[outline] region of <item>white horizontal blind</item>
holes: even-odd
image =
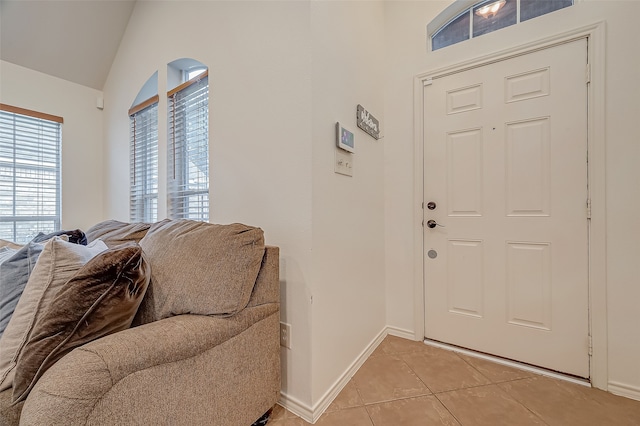
[[[57,116],[55,121],[13,112],[2,106],[0,113],[0,238],[25,244],[40,232],[48,233],[60,229],[60,196],[61,128],[62,119]],[[20,109],[6,106],[14,111]]]
[[[209,220],[209,170],[208,137],[209,132],[208,119],[208,77],[206,72],[168,94],[169,98],[168,120],[169,126],[168,159],[168,192],[169,218],[176,219],[182,218],[205,221]]]
[[[138,111],[130,113],[130,222],[157,222],[158,192],[158,101],[156,96],[155,102]]]

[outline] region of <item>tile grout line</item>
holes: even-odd
[[[371,415],[361,394],[358,386],[356,381],[352,378],[355,389],[358,396],[362,402],[363,404],[362,406],[367,414],[372,425],[372,426],[376,426],[374,421],[371,417]]]
[[[371,416],[371,414],[365,404],[364,408],[370,421],[372,426],[376,426],[375,422],[374,421]]]
[[[428,386],[406,362],[401,358],[400,354],[412,353],[416,353],[420,351],[414,350],[403,352],[397,352],[383,353],[379,355],[386,355],[391,356],[397,359],[407,366],[410,371],[425,387],[430,393],[421,395],[410,396],[387,400],[370,403],[365,402],[361,394],[356,381],[354,381],[355,386],[358,394],[363,403],[363,406],[373,426],[376,426],[374,421],[371,417],[368,407],[376,405],[381,404],[397,401],[434,395],[433,391]],[[446,407],[444,408],[449,411]]]
[[[534,412],[522,402],[519,400],[513,397],[509,394],[497,384],[496,383],[496,387],[510,399],[512,400],[521,406],[528,412],[532,414],[533,414],[534,418],[538,419],[540,421],[545,425],[549,426],[549,424],[536,413]],[[523,379],[515,379],[517,380],[508,381],[511,382],[519,380],[525,380]],[[505,383],[509,383],[507,382],[502,382]]]
[[[462,423],[446,405],[439,399],[437,395],[420,377],[413,369],[410,365],[409,365],[403,360],[402,360],[409,368],[416,377],[420,380],[436,399],[440,404],[454,419],[460,426],[463,426]]]
[[[431,392],[431,393],[438,401],[461,426],[464,426],[462,422],[444,403],[437,395],[460,390],[477,388],[487,386],[494,386],[504,393],[504,390],[497,385],[500,383],[504,383],[527,379],[525,378],[519,378],[511,380],[507,380],[502,382],[495,382],[484,374],[467,360],[462,357],[459,353],[452,351],[457,358],[461,360],[489,382],[488,384],[477,385],[458,388],[445,391],[435,392],[422,380],[408,363],[401,359],[409,368],[412,372]],[[548,426],[548,424],[535,413],[519,401],[509,397],[512,400],[523,407],[528,412],[534,415],[535,418],[540,420],[543,424]],[[418,351],[405,352],[408,353],[413,353]],[[407,397],[402,399],[408,399]],[[428,346],[425,342],[426,347]]]
[[[530,379],[531,379],[531,377],[527,377],[525,378],[518,378],[510,380],[508,380],[500,382],[491,382],[487,384],[483,384],[475,385],[468,386],[454,389],[450,389],[436,392],[434,392],[434,396],[436,394],[441,394],[455,391],[462,390],[472,389],[494,385],[495,386],[502,384],[519,381]]]
[[[496,387],[499,391],[503,393],[511,400],[525,409],[525,411],[531,413],[534,417],[545,425],[548,426],[550,425],[536,413],[519,400],[512,397],[503,389],[498,385],[501,384],[525,380],[531,378],[519,378],[515,379],[497,383],[492,383],[481,385],[462,388],[438,392],[433,394],[438,400],[456,420],[461,426],[465,426],[446,405],[439,397],[439,395],[452,392],[461,391],[483,387],[492,386]]]
[[[458,390],[474,388],[483,386],[487,386],[487,384],[475,386],[465,387],[457,389],[453,389],[445,391],[438,392],[434,392],[417,374],[410,365],[408,365],[402,358],[402,360],[409,368],[412,372],[425,386],[438,401],[453,418],[457,421],[460,426],[464,426],[462,422],[443,402],[438,396],[438,395],[446,392],[450,392]],[[461,357],[458,353],[452,351],[454,355],[468,365],[474,370],[478,372],[482,377],[489,381],[489,384],[494,384],[492,380],[487,377],[483,374],[476,368],[467,361]],[[420,353],[416,350],[414,351],[404,352],[406,353]],[[426,347],[430,346],[423,342]]]
[[[379,404],[391,402],[420,397],[433,395],[433,391],[426,385],[409,365],[403,360],[399,358],[399,361],[403,362],[409,369],[414,376],[421,382],[430,393],[418,395],[402,397],[367,403],[362,396],[359,388],[356,381],[354,381],[354,384],[359,397],[362,402],[364,407]],[[394,354],[385,354],[388,355],[396,355]]]
[[[498,384],[501,384],[529,379],[532,377],[522,377],[514,379],[501,381],[494,381],[488,377],[458,353],[453,351],[457,358],[461,360],[490,383],[469,386],[436,392],[434,392],[415,371],[401,356],[407,354],[419,353],[421,351],[417,350],[383,352],[377,355],[385,355],[393,357],[402,362],[417,379],[423,384],[430,394],[426,394],[403,397],[368,403],[363,399],[359,388],[356,381],[354,380],[356,391],[362,402],[366,412],[372,425],[375,426],[375,422],[371,417],[368,407],[381,404],[429,396],[434,396],[441,405],[455,420],[460,426],[464,426],[462,422],[444,403],[439,397],[439,395],[450,392],[489,386],[493,386],[499,389],[500,392],[507,394]],[[525,409],[525,411],[531,414],[545,425],[550,426],[545,421],[521,402],[507,395],[510,399]],[[428,346],[425,342],[425,346]]]
[[[434,395],[440,404],[447,410],[460,426],[464,426],[461,420],[450,410],[438,396],[439,395],[435,394]]]
[[[475,385],[447,390],[443,391],[436,392],[431,389],[417,374],[410,365],[409,365],[403,360],[402,360],[409,368],[414,374],[431,392],[434,396],[438,393],[442,393],[465,389],[469,389],[483,386],[487,386],[488,384]],[[453,352],[457,357],[468,365],[474,370],[478,372],[482,377],[489,381],[489,384],[495,384],[494,382],[483,374],[476,368],[461,357],[457,353]]]

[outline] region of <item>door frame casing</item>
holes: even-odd
[[[607,302],[606,259],[605,113],[605,21],[557,34],[529,43],[488,55],[418,74],[414,79],[414,274],[414,327],[416,340],[423,340],[425,335],[425,319],[424,286],[425,282],[423,217],[424,187],[424,89],[432,80],[529,53],[583,38],[588,39],[588,66],[585,70],[585,80],[589,73],[587,130],[588,146],[588,196],[591,202],[591,218],[589,222],[589,320],[589,328],[591,340],[590,378],[592,386],[604,390],[608,390]]]

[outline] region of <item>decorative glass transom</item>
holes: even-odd
[[[428,25],[427,30],[432,42],[432,51],[492,32],[572,5],[575,0],[488,0],[477,2],[465,0],[458,0],[440,14]]]

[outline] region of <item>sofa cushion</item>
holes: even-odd
[[[0,391],[0,425],[7,426],[15,425],[19,425],[23,403],[21,403],[14,405],[11,404],[11,398],[12,394],[11,390]]]
[[[264,238],[262,229],[241,224],[220,225],[188,220],[173,220],[154,224],[140,243],[150,263],[152,275],[150,289],[143,303],[137,323],[144,323],[179,314],[222,315],[231,315],[243,309],[248,303],[261,263],[264,252]]]
[[[0,265],[0,337],[1,337],[12,315],[40,254],[44,245],[33,242],[29,242],[6,259]]]
[[[62,286],[85,264],[92,258],[108,248],[102,241],[97,240],[86,246],[69,242],[55,235],[45,244],[36,264],[4,333],[0,338],[0,391],[10,388],[13,382],[14,370],[19,352],[28,338],[37,318],[42,315]]]
[[[29,339],[21,352],[17,362],[13,387],[13,403],[24,400],[36,382],[46,370],[58,360],[73,349],[97,338],[129,328],[149,283],[149,270],[140,246],[133,242],[103,252],[90,260],[61,288],[41,317],[37,319]]]
[[[14,249],[19,249],[23,246],[21,245],[11,241],[0,239],[0,248],[7,247]]]
[[[88,242],[94,241],[99,238],[106,243],[109,248],[131,241],[138,242],[145,236],[151,224],[147,223],[127,223],[114,220],[108,220],[99,223],[90,228],[86,233]]]

